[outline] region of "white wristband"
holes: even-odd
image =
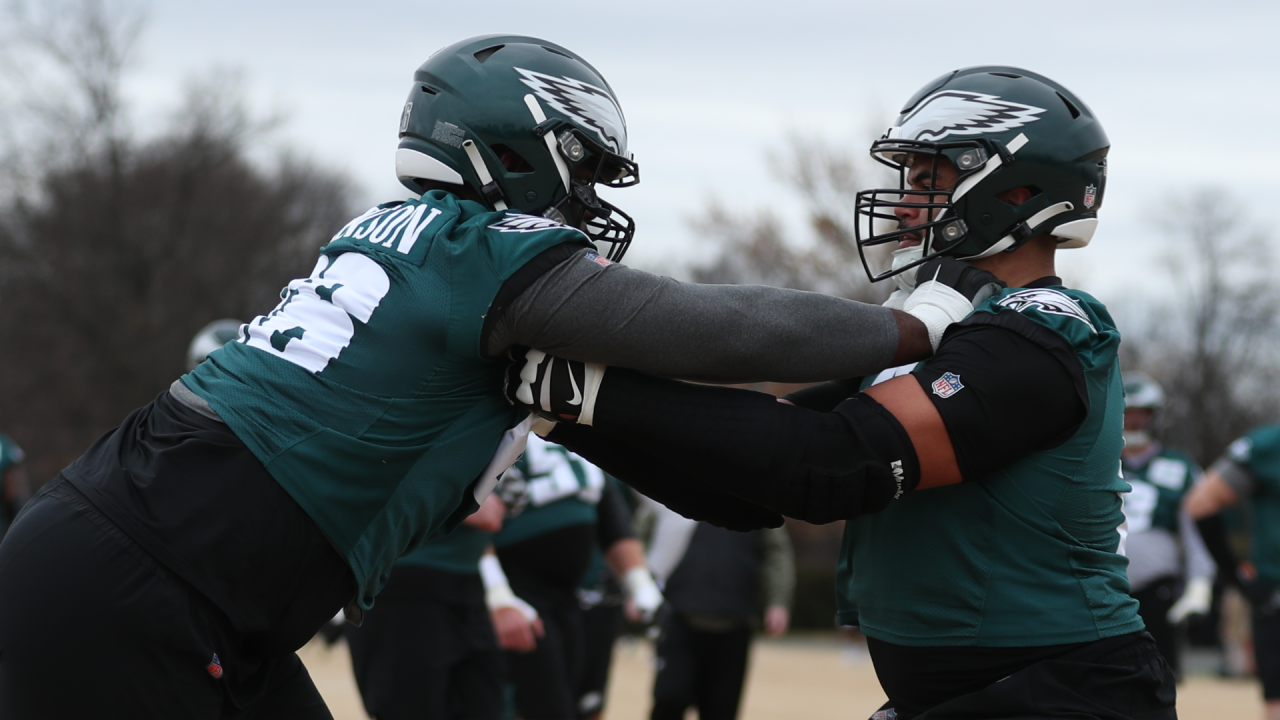
[[[502,608],[513,607],[521,611],[529,622],[538,618],[537,611],[514,594],[496,556],[487,554],[480,559],[479,567],[481,578],[485,588],[485,600],[486,606],[491,612]]]

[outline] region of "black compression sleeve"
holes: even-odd
[[[710,523],[730,530],[743,531],[780,527],[784,519],[777,513],[742,499],[666,462],[650,451],[636,447],[621,439],[611,437],[585,426],[559,424],[547,439],[567,447],[638,491],[685,517]]]
[[[600,432],[626,440],[669,463],[741,497],[789,516],[815,523],[830,522],[880,510],[894,498],[914,488],[919,480],[918,460],[903,426],[873,399],[861,394],[841,404],[834,412],[822,413],[777,402],[772,396],[736,389],[693,385],[610,368],[598,394],[594,425]]]
[[[1239,563],[1228,539],[1225,522],[1219,513],[1196,521],[1196,526],[1207,549],[1217,565],[1218,569],[1218,578],[1221,582],[1240,588],[1242,584],[1237,571]]]
[[[1088,398],[1079,361],[1063,337],[1043,329],[1016,313],[1001,313],[1002,325],[986,323],[960,326],[949,331],[935,355],[912,373],[941,415],[951,440],[962,477],[967,480],[985,476],[1030,452],[1057,447],[1072,436],[1088,414]]]
[[[629,510],[619,492],[620,485],[611,478],[607,478],[597,507],[597,540],[600,548],[606,550],[620,540],[636,537]]]

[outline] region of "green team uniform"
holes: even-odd
[[[447,534],[431,538],[423,543],[419,548],[402,557],[396,562],[396,566],[426,567],[458,574],[479,575],[479,563],[491,541],[494,534],[463,524]]]
[[[1226,453],[1227,458],[1249,472],[1252,481],[1251,490],[1247,496],[1250,506],[1250,536],[1252,540],[1251,559],[1257,571],[1257,580],[1272,586],[1280,586],[1280,424],[1268,424],[1256,428],[1231,444]]]
[[[445,192],[432,191],[418,200],[381,205],[346,224],[323,249],[312,276],[290,282],[275,310],[250,322],[240,336],[181,379],[184,384],[208,403],[315,522],[355,572],[360,606],[369,609],[398,557],[475,509],[472,488],[508,430],[525,414],[509,405],[500,392],[505,361],[486,358],[481,349],[482,327],[491,303],[504,281],[542,251],[565,242],[586,245],[585,235],[558,223],[514,212],[494,212]]]
[[[857,624],[867,636],[898,645],[1013,647],[1087,642],[1142,630],[1136,602],[1129,597],[1125,558],[1119,554],[1122,496],[1129,486],[1119,477],[1123,397],[1117,354],[1120,336],[1104,306],[1086,293],[1058,286],[1032,289],[1006,289],[977,308],[974,314],[1019,312],[1036,325],[1067,340],[1082,368],[1090,405],[1084,422],[1066,442],[1049,450],[1030,452],[998,471],[953,485],[907,494],[880,512],[847,523],[837,575],[839,620],[844,624]],[[884,371],[877,381],[907,372],[901,369]]]
[[[523,480],[529,490],[530,503],[522,512],[505,520],[502,528],[494,538],[494,547],[505,548],[561,528],[577,525],[593,525],[597,520],[597,507],[605,481],[604,473],[564,447],[531,438],[525,455],[518,459],[509,472]]]
[[[1134,534],[1157,528],[1176,535],[1179,531],[1178,514],[1183,497],[1201,473],[1199,466],[1186,454],[1176,449],[1162,446],[1155,454],[1140,465],[1126,461],[1124,465],[1125,477],[1132,489],[1124,497],[1124,505],[1129,534]]]

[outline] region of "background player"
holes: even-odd
[[[1008,284],[945,334],[934,357],[919,366],[893,367],[865,380],[834,383],[790,395],[795,407],[749,391],[690,385],[631,372],[535,358],[510,369],[511,398],[551,417],[592,424],[559,426],[550,435],[669,506],[699,480],[792,517],[818,523],[848,518],[837,580],[840,621],[860,626],[888,700],[876,718],[1044,717],[1175,718],[1175,680],[1137,614],[1120,553],[1123,396],[1117,354],[1120,336],[1103,305],[1085,293],[1062,286],[1053,267],[1057,248],[1083,246],[1091,237],[1103,196],[1108,139],[1089,108],[1063,85],[1016,67],[979,67],[950,72],[917,91],[871,154],[901,172],[901,187],[860,192],[859,211],[866,219],[895,221],[896,229],[869,234],[871,221],[860,230],[860,246],[897,242],[894,274],[924,262],[923,278],[957,269],[934,258],[942,254],[964,258]],[[566,369],[594,387],[594,405],[567,406]]]
[[[763,629],[771,637],[782,636],[789,627],[790,609],[795,586],[795,560],[789,535],[785,526],[742,533],[687,519],[659,505],[653,516],[649,562],[664,591],[665,599],[655,651],[652,720],[683,720],[689,707],[696,708],[700,720],[731,720],[738,716],[753,632],[763,607]]]
[[[486,589],[481,577],[481,560],[502,523],[504,508],[500,499],[492,495],[450,534],[432,539],[398,561],[375,607],[366,613],[362,625],[344,627],[357,684],[367,713],[377,720],[420,718],[470,720],[500,720],[505,717],[505,668],[486,602]]]
[[[1127,571],[1133,597],[1139,601],[1139,615],[1177,677],[1181,675],[1181,653],[1177,625],[1189,615],[1209,612],[1215,567],[1193,521],[1181,508],[1183,496],[1201,478],[1201,468],[1183,452],[1160,444],[1153,436],[1157,415],[1164,405],[1164,390],[1150,377],[1141,373],[1124,374],[1125,399],[1123,469],[1131,490],[1123,496],[1128,532],[1125,555],[1130,559]]]
[[[585,649],[584,614],[576,593],[590,565],[593,548],[599,548],[616,576],[622,579],[629,599],[646,620],[652,619],[663,599],[647,569],[627,511],[615,485],[608,484],[603,472],[562,447],[533,436],[524,455],[505,475],[497,490],[508,504],[509,516],[493,543],[513,591],[535,609],[544,629],[534,647],[509,647],[505,658],[514,690],[516,715],[527,720],[553,720],[576,717],[583,679]]]
[[[1268,720],[1280,720],[1280,424],[1269,424],[1255,428],[1232,444],[1224,455],[1211,466],[1203,480],[1191,489],[1184,502],[1186,511],[1197,523],[1218,565],[1223,579],[1241,588],[1252,606],[1252,631],[1257,673],[1262,686]],[[1226,538],[1226,533],[1219,512],[1246,501],[1250,510],[1251,559],[1249,563],[1238,563]]]

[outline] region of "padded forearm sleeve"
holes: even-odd
[[[840,404],[833,412],[825,413],[779,403],[771,396],[743,390],[694,385],[611,368],[599,393],[594,428],[643,448],[668,463],[740,497],[788,516],[814,523],[825,523],[879,511],[894,499],[914,489],[919,481],[918,459],[903,426],[872,398],[860,394]]]
[[[547,438],[572,450],[592,463],[631,486],[644,495],[657,501],[682,516],[732,530],[741,531],[780,527],[784,521],[778,513],[750,502],[666,462],[661,455],[599,432],[592,427],[559,423]]]

